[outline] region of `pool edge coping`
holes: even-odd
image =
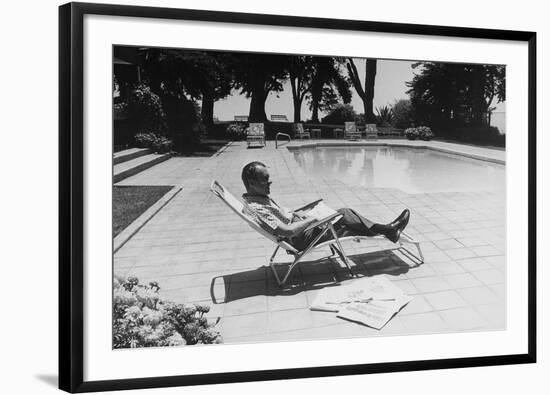
[[[470,158],[494,163],[504,165],[506,165],[506,160],[503,160],[475,154],[462,152],[457,150],[427,145],[421,145],[401,143],[363,142],[340,142],[336,143],[322,142],[317,142],[313,143],[308,143],[297,145],[286,146],[288,151],[298,150],[304,148],[333,147],[354,147],[375,146],[398,147],[421,149],[428,149],[445,153],[458,155]]]

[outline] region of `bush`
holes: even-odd
[[[221,343],[222,339],[218,331],[213,330],[214,325],[209,324],[205,315],[210,309],[209,305],[179,304],[161,299],[159,293],[160,288],[156,282],[149,283],[149,285],[140,285],[137,277],[129,277],[125,280],[115,279],[114,284],[113,331],[113,340],[114,348],[131,348]]]
[[[406,129],[405,129],[404,133],[408,140],[415,140],[419,137],[419,133],[417,129],[418,128],[408,128]]]
[[[394,127],[399,128],[406,128],[410,127],[413,121],[413,108],[410,100],[401,99],[395,102],[392,107],[393,118],[392,123]]]
[[[246,128],[243,124],[231,123],[226,128],[226,134],[228,138],[234,141],[238,141],[243,140],[246,138]]]
[[[135,140],[139,148],[148,148],[153,150],[158,153],[164,153],[171,152],[173,148],[173,142],[169,139],[163,136],[158,135],[154,133],[139,133],[135,136]]]
[[[132,90],[128,98],[127,107],[126,111],[128,116],[132,121],[134,129],[137,133],[145,133],[151,131],[162,134],[166,129],[166,117],[159,96],[153,93],[149,87],[142,83],[138,83]]]
[[[346,122],[355,121],[358,115],[354,110],[352,106],[348,104],[339,104],[325,117],[320,121],[325,124],[343,124]]]
[[[377,115],[376,116],[376,122],[379,126],[386,127],[391,127],[393,122],[393,111],[391,107],[387,106],[384,106],[380,108],[376,108]]]
[[[484,144],[505,147],[505,135],[500,133],[497,127],[491,126],[486,126],[484,127],[472,127],[456,128],[447,133],[448,137],[461,141],[471,142],[479,144]]]
[[[430,128],[426,126],[421,126],[417,128],[416,128],[418,135],[418,137],[422,140],[428,141],[432,139],[434,136],[434,135]]]
[[[205,129],[201,119],[199,106],[194,102],[187,99],[171,96],[165,96],[163,99],[163,105],[166,111],[168,128],[170,132],[169,135],[175,142],[175,147],[178,152],[184,152],[200,142],[200,136],[204,133]]]

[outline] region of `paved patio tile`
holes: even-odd
[[[496,256],[501,255],[501,252],[497,249],[491,246],[479,246],[475,247],[471,247],[471,249],[476,255],[481,257]]]
[[[311,328],[313,323],[312,313],[309,309],[305,309],[286,310],[270,312],[269,315],[269,333],[278,332],[307,328]]]
[[[268,316],[266,312],[260,313],[236,316],[224,316],[220,321],[218,328],[221,332],[224,338],[238,337],[262,334],[267,333],[268,327]]]
[[[481,329],[487,326],[487,322],[476,310],[471,307],[462,307],[460,308],[440,311],[441,316],[447,324],[451,330],[457,330],[457,331],[473,329]]]
[[[486,270],[482,270],[474,272],[473,273],[479,280],[485,284],[499,284],[505,282],[505,277],[501,271],[496,269],[488,269]]]
[[[445,253],[451,258],[455,260],[470,258],[475,257],[476,255],[471,249],[465,248],[457,248],[455,249],[445,250]]]
[[[460,273],[458,274],[452,274],[443,276],[448,283],[449,283],[452,288],[458,289],[477,286],[483,284],[479,280],[469,273]]]
[[[488,304],[498,302],[503,299],[497,294],[491,291],[488,287],[484,286],[479,286],[470,288],[458,289],[457,291],[465,301],[466,300],[469,304],[474,305]]]
[[[451,261],[449,262],[438,262],[430,263],[428,264],[432,267],[436,274],[442,275],[447,274],[451,274],[464,273],[465,271],[463,267],[459,264],[457,262]]]
[[[433,292],[441,291],[450,289],[451,287],[447,281],[443,277],[435,276],[426,277],[411,279],[414,286],[422,293]]]
[[[233,300],[225,303],[224,316],[227,317],[229,316],[244,315],[255,313],[265,312],[267,304],[267,297],[264,295],[258,295],[236,300]]]
[[[405,329],[406,333],[434,333],[448,330],[448,325],[441,317],[438,313],[434,312],[430,312],[428,313],[423,313],[410,315],[400,316],[399,318]]]
[[[404,316],[412,314],[424,313],[433,311],[433,308],[426,300],[422,295],[414,295],[412,300],[405,306],[399,311],[398,316]]]
[[[480,270],[484,270],[492,268],[492,266],[486,261],[480,258],[467,258],[469,259],[464,259],[457,261],[460,266],[462,267],[467,271],[471,272]]]
[[[467,305],[467,303],[456,291],[452,290],[447,290],[449,291],[444,291],[432,293],[428,293],[424,295],[428,302],[437,310],[442,310],[454,308],[459,307],[463,307]]]
[[[307,298],[305,292],[301,292],[293,295],[280,295],[272,296],[268,297],[267,301],[268,305],[268,310],[272,312],[275,311],[297,309],[301,309],[309,307]]]
[[[434,244],[443,250],[447,250],[459,248],[463,248],[464,247],[461,243],[454,239],[450,239],[449,238],[445,239],[434,241]]]

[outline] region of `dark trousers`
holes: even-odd
[[[374,236],[378,234],[369,229],[375,224],[352,209],[346,208],[341,208],[336,211],[344,216],[334,225],[334,229],[338,237],[357,236]],[[311,229],[305,232],[301,235],[292,239],[291,242],[295,247],[301,250],[305,249],[319,234],[322,230],[318,228]],[[333,239],[332,232],[329,230],[324,234],[316,244],[318,244]]]

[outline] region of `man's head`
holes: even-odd
[[[247,192],[251,194],[268,195],[270,194],[270,187],[271,183],[269,179],[269,173],[266,166],[262,162],[254,161],[256,162],[251,162],[244,166],[241,177]]]

